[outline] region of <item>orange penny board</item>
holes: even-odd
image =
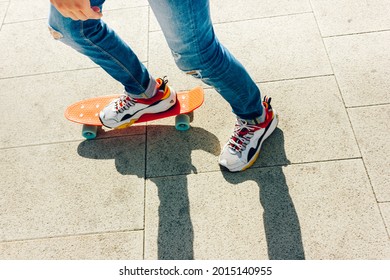
[[[80,101],[73,104],[68,107],[65,112],[65,117],[70,121],[82,124],[94,126],[102,126],[99,117],[99,112],[114,99],[118,98],[120,95],[112,95],[110,96],[105,96],[92,98]],[[204,91],[200,86],[187,91],[177,92],[177,101],[175,105],[167,111],[154,114],[144,114],[138,119],[136,123],[146,122],[178,115],[190,113],[202,105],[204,101]]]

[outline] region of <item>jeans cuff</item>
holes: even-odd
[[[138,99],[148,99],[153,97],[157,91],[157,89],[158,85],[156,80],[152,77],[150,77],[150,81],[148,86],[144,93],[138,94],[133,94],[126,92],[127,95],[133,98]]]
[[[237,116],[240,118],[244,120],[249,124],[259,124],[265,121],[266,117],[266,112],[263,104],[261,104],[261,114],[256,113],[243,116]]]

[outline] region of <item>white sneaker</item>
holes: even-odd
[[[114,100],[110,103],[100,112],[99,117],[103,125],[109,128],[120,128],[129,126],[133,124],[144,114],[152,114],[165,111],[172,107],[176,102],[176,92],[167,85],[167,80],[161,79],[157,79],[158,89],[156,93],[152,98],[146,99],[139,99],[133,98],[125,94],[121,95],[119,98]]]
[[[221,153],[219,160],[219,164],[232,172],[236,172],[245,170],[254,164],[260,152],[261,146],[265,139],[269,137],[276,128],[278,121],[277,116],[270,104],[272,98],[265,97],[263,103],[265,110],[265,121],[259,124],[248,123],[249,121],[238,118],[235,127],[234,132],[229,140],[225,145]]]

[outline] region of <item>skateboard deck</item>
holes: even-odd
[[[97,128],[103,126],[99,118],[99,112],[111,101],[119,97],[119,95],[106,96],[96,97],[76,102],[69,106],[65,111],[65,117],[69,120],[76,123],[83,124],[83,128],[82,133],[85,138],[92,139],[96,137],[97,133]],[[204,101],[204,90],[200,87],[196,87],[188,91],[177,92],[177,102],[173,107],[166,111],[154,114],[144,114],[134,123],[139,123],[151,121],[169,117],[176,116],[175,125],[176,129],[181,130],[186,130],[190,128],[189,122],[190,122],[189,114],[202,105]]]

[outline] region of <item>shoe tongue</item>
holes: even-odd
[[[245,128],[240,128],[242,129],[238,132],[238,136],[240,137],[244,137],[249,131],[248,129],[244,127]],[[237,141],[239,141],[238,138]]]
[[[258,121],[254,119],[255,120],[245,120],[246,124],[253,125],[255,125],[259,123]]]

